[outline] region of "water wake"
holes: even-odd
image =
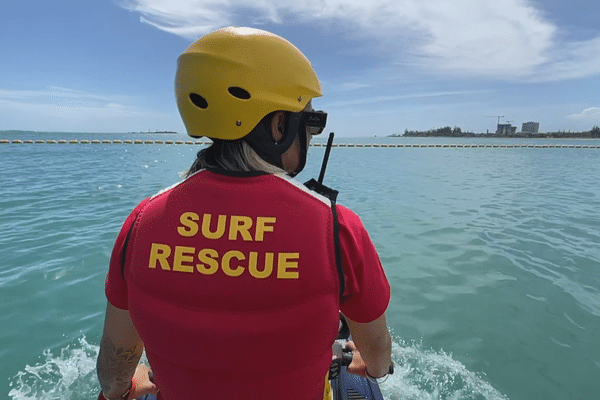
[[[87,343],[85,336],[73,343],[60,350],[60,354],[55,355],[48,349],[44,351],[42,357],[44,361],[33,366],[27,365],[10,380],[10,388],[9,395],[12,400],[56,400],[60,399],[69,400],[91,399],[97,397],[99,385],[95,373],[96,362],[99,346]]]
[[[381,384],[381,390],[387,400],[509,400],[506,396],[495,389],[479,374],[468,370],[464,365],[442,350],[438,351],[424,349],[422,344],[416,343],[407,344],[401,339],[395,339],[393,345],[393,358],[396,366],[394,375],[390,376],[387,381]]]
[[[422,344],[414,343],[408,344],[400,339],[395,339],[393,346],[393,356],[396,367],[395,373],[380,385],[386,400],[509,400],[506,396],[495,389],[479,374],[470,371],[461,363],[453,359],[451,355],[444,352],[424,349]],[[34,366],[27,365],[10,380],[10,390],[9,395],[12,400],[82,400],[96,397],[99,389],[95,368],[99,347],[87,342],[85,337],[81,337],[55,354],[48,350],[43,351],[42,361]]]

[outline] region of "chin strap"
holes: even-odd
[[[244,138],[244,139],[251,147],[262,159],[271,164],[283,169],[281,157],[291,146],[296,138],[299,137],[301,151],[300,152],[300,162],[297,170],[290,174],[294,176],[302,171],[306,163],[307,147],[307,134],[298,134],[301,132],[306,132],[305,124],[302,120],[302,113],[286,112],[285,128],[281,140],[277,142],[273,140],[271,133],[266,124],[262,123],[256,126],[251,133]]]
[[[306,163],[307,158],[308,146],[308,135],[306,132],[306,128],[305,124],[302,120],[301,113],[296,113],[299,117],[299,125],[297,129],[297,133],[295,133],[299,136],[300,148],[300,158],[297,170],[291,175],[294,176],[301,172],[304,168]],[[304,134],[300,134],[301,131]]]

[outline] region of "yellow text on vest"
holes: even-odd
[[[278,279],[299,279],[298,265],[300,256],[299,252],[266,252],[250,251],[246,253],[235,249],[229,249],[221,254],[213,248],[200,248],[159,243],[152,243],[149,256],[149,269],[156,269],[159,265],[161,270],[189,273],[197,272],[201,274],[210,276],[221,270],[224,275],[231,277],[238,277],[246,273],[254,278],[261,279],[267,278],[273,275]],[[181,237],[190,238],[200,234],[203,238],[211,240],[225,239],[229,241],[244,241],[263,242],[266,233],[274,232],[276,217],[254,217],[231,215],[218,215],[215,222],[212,214],[203,214],[201,223],[199,214],[191,212],[184,212],[180,217],[177,232]]]

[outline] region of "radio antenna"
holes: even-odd
[[[323,182],[324,176],[330,153],[333,141],[334,136],[334,132],[330,132],[325,152],[321,169],[318,181],[321,185]]]

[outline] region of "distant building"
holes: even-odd
[[[510,124],[498,124],[497,128],[496,135],[505,135],[503,136],[510,135],[515,135],[517,127],[515,127]]]
[[[525,133],[538,133],[539,131],[539,123],[537,122],[527,122],[522,124],[522,132]]]

